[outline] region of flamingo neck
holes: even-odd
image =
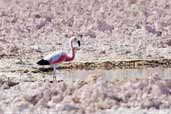
[[[66,61],[72,61],[75,57],[75,48],[74,50],[72,41],[70,41],[71,51],[72,51],[71,55],[66,57]]]

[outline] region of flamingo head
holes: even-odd
[[[80,50],[80,46],[81,46],[80,40],[79,40],[74,36],[70,38],[70,42],[77,43],[78,45],[79,46],[74,46],[74,49],[79,50]]]

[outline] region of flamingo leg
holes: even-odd
[[[57,73],[57,68],[60,66],[57,65],[53,65],[53,80],[56,80],[57,79],[56,76],[58,72]]]
[[[53,65],[53,80],[56,80],[56,65]]]

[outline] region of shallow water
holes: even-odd
[[[135,69],[121,69],[105,70],[64,70],[58,71],[56,77],[57,75],[57,79],[66,80],[66,79],[73,80],[85,80],[90,74],[90,76],[93,75],[102,75],[105,77],[102,79],[110,80],[121,79],[138,78],[142,78],[150,76],[157,75],[163,79],[171,79],[171,68],[163,68],[160,67],[156,68],[151,68]]]
[[[90,77],[96,75],[102,75],[104,80],[112,80],[137,78],[144,78],[150,76],[157,75],[163,79],[171,79],[171,68],[166,68],[159,67],[155,68],[151,68],[133,69],[121,69],[103,70],[81,70],[71,69],[73,70],[63,69],[57,70],[56,76],[57,80],[75,81],[80,80],[82,81],[87,79],[87,77]],[[53,73],[52,71],[42,72],[35,72],[37,73],[29,72],[24,72],[21,70],[13,72],[8,71],[0,72],[0,76],[1,78],[5,78],[9,77],[11,80],[19,82],[26,81],[32,82],[33,81],[49,80],[53,80]],[[27,67],[25,70],[27,71]]]

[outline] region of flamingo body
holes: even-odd
[[[75,53],[77,48],[73,47],[73,41],[77,41],[79,47],[80,45],[80,41],[78,40],[74,37],[73,36],[70,40],[71,51],[72,53],[73,54],[69,55],[62,51],[56,52],[53,53],[46,56],[42,59],[37,62],[38,65],[52,65],[55,73],[56,69],[56,65],[57,65],[63,62],[66,62],[74,60],[75,56]]]
[[[55,52],[44,57],[44,58],[37,62],[38,65],[52,65],[59,64],[63,62],[72,61],[73,58],[74,60],[74,57],[72,58],[68,56],[65,52],[59,51],[61,52]]]
[[[62,52],[55,52],[45,57],[44,56],[44,60],[46,60],[51,64],[58,64],[64,61],[65,61],[66,57],[66,53],[61,51]]]

